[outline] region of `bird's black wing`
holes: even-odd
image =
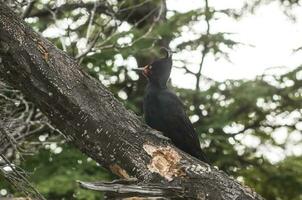
[[[165,124],[165,127],[163,131],[170,138],[171,138],[173,143],[178,147],[184,151],[206,162],[208,162],[205,156],[200,147],[200,144],[198,136],[191,122],[186,114],[182,103],[178,97],[173,93],[167,90],[158,95],[160,104],[160,108],[162,113],[162,119]]]

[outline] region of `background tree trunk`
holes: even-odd
[[[159,183],[171,186],[180,187],[182,192],[175,193],[175,198],[180,195],[186,199],[198,199],[225,200],[230,199],[242,200],[263,199],[222,172],[209,166],[201,161],[195,159],[171,145],[160,133],[149,128],[132,112],[125,109],[102,84],[82,72],[74,59],[70,57],[33,31],[3,3],[0,3],[0,73],[6,81],[18,88],[34,102],[48,117],[53,124],[64,133],[68,140],[103,166],[119,176],[125,178],[136,177],[140,183]]]

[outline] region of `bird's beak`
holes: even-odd
[[[137,68],[132,70],[139,72],[143,72],[141,73],[146,77],[150,77],[148,76],[152,73],[151,72],[149,68],[149,65],[144,66],[146,67]]]

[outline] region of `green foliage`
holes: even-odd
[[[302,200],[301,194],[302,180],[302,157],[289,157],[281,162],[275,165],[267,164],[261,167],[261,169],[253,168],[249,168],[242,170],[241,174],[245,179],[247,185],[254,185],[256,190],[268,199],[297,200]]]
[[[198,120],[194,124],[199,133],[207,155],[210,157],[211,161],[221,169],[234,176],[238,177],[248,185],[252,187],[267,199],[301,199],[301,177],[302,170],[301,166],[302,162],[301,157],[289,157],[279,163],[273,164],[270,162],[271,158],[266,154],[275,148],[290,151],[293,146],[301,148],[301,125],[301,106],[302,94],[301,96],[302,80],[301,76],[302,67],[299,67],[292,71],[281,76],[260,76],[256,80],[248,81],[234,81],[230,80],[222,83],[212,82],[209,89],[200,93],[193,90],[180,89],[176,89],[185,102],[191,116],[197,116]],[[281,140],[279,139],[281,132],[285,133],[287,139]],[[291,117],[291,115],[299,115],[296,117]],[[286,118],[289,122],[283,122]],[[262,150],[265,146],[266,150]]]
[[[76,180],[87,181],[109,180],[112,178],[104,169],[99,166],[90,158],[88,158],[76,149],[67,145],[63,145],[63,152],[56,154],[48,149],[41,149],[33,156],[24,156],[20,164],[20,165],[28,174],[30,178],[29,180],[34,184],[40,193],[50,200],[63,199],[79,199],[96,200],[102,198],[102,194],[81,189],[77,183]]]

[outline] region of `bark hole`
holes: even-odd
[[[148,169],[152,172],[160,174],[163,177],[169,181],[173,181],[173,177],[177,177],[184,176],[185,174],[183,170],[180,166],[181,155],[177,154],[179,153],[169,146],[165,147],[156,146],[148,144],[144,144],[143,147],[146,152],[151,156],[151,160],[149,164],[148,165]]]

